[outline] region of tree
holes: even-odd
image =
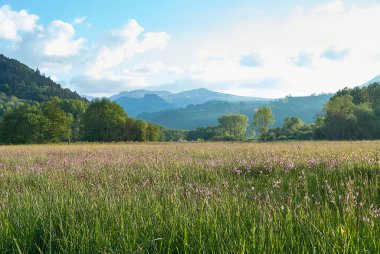
[[[258,130],[260,140],[264,141],[265,139],[266,134],[270,128],[274,123],[274,116],[270,108],[268,107],[262,107],[257,110],[254,116],[253,122],[253,126]]]
[[[345,95],[333,98],[329,101],[325,107],[325,117],[324,134],[326,138],[330,139],[341,140],[353,137],[356,119],[354,113],[355,105],[353,102],[353,97],[349,94],[345,94]]]
[[[190,132],[185,130],[169,129],[164,129],[161,131],[161,135],[160,140],[165,141],[182,141],[187,139],[187,134]],[[190,140],[192,140],[191,138]]]
[[[73,121],[73,117],[69,114],[68,114],[60,108],[61,100],[56,97],[51,100],[42,104],[42,113],[46,119],[46,123],[44,133],[44,142],[51,142],[56,143],[61,141],[70,139],[72,134],[71,127]]]
[[[126,136],[125,129],[127,116],[125,112],[122,107],[115,103],[105,98],[100,100],[95,100],[89,104],[89,106],[86,112],[83,117],[83,132],[85,140],[92,141],[101,141],[105,142],[114,141],[120,141],[125,140]]]
[[[0,132],[0,136],[1,142],[10,144],[29,143],[37,143],[44,142],[44,132],[46,128],[47,123],[47,119],[43,116],[40,106],[21,105],[16,109],[7,113],[4,117],[1,123]]]
[[[85,113],[87,110],[88,106],[88,102],[81,100],[76,100],[69,99],[65,100],[62,100],[61,103],[60,107],[68,114],[72,116],[73,120],[71,126],[71,138],[73,141],[77,141],[83,139],[83,136],[81,130],[83,130],[82,126],[83,122],[83,118]]]
[[[133,127],[133,137],[135,141],[147,141],[148,127],[148,123],[142,120],[135,120]]]
[[[147,130],[147,141],[159,141],[160,137],[161,127],[158,125],[150,124],[149,122]]]
[[[304,125],[305,125],[303,121],[298,117],[290,116],[292,117],[285,117],[282,127],[282,132],[286,135],[288,136],[297,134]]]
[[[225,137],[229,137],[236,140],[244,140],[246,137],[246,131],[248,124],[248,117],[244,115],[238,114],[227,114],[229,115],[224,115],[219,118],[219,126],[223,133],[222,135]]]

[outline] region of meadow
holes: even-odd
[[[46,145],[0,146],[0,253],[380,253],[380,142],[292,142],[287,143],[192,143],[112,144]]]

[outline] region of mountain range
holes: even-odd
[[[205,88],[199,88],[191,90],[175,93],[164,91],[137,90],[124,92],[111,96],[110,99],[121,105],[129,115],[140,119],[159,124],[167,128],[188,129],[216,125],[219,117],[225,114],[237,113],[247,115],[252,120],[255,109],[266,105],[272,108],[276,122],[275,126],[281,125],[284,117],[289,116],[296,116],[308,123],[313,122],[318,114],[322,112],[324,106],[334,94],[326,94],[297,97],[290,96],[280,99],[269,99],[257,97],[245,97],[212,91]],[[64,99],[76,99],[85,100],[84,98],[69,89],[65,88],[44,75],[38,69],[34,70],[14,59],[8,58],[0,54],[0,116],[23,103],[35,103],[45,101],[55,96]],[[376,82],[380,82],[380,75],[360,86],[364,86]]]
[[[122,106],[129,115],[144,120],[161,125],[167,128],[190,130],[196,128],[217,125],[219,117],[225,114],[243,114],[248,116],[251,122],[255,109],[266,105],[272,108],[275,116],[275,126],[281,126],[283,119],[287,116],[295,116],[299,117],[305,122],[310,123],[314,121],[318,114],[322,112],[324,106],[334,94],[326,94],[297,97],[293,97],[289,96],[281,99],[270,99],[255,97],[246,97],[216,92],[203,88],[176,93],[165,91],[136,90],[127,92],[122,92],[116,95],[111,96],[110,99]]]
[[[287,116],[295,116],[299,117],[305,122],[310,123],[316,120],[317,115],[322,112],[323,107],[334,94],[323,94],[319,95],[299,97],[287,97],[282,99],[278,99],[270,101],[256,101],[238,102],[216,101],[212,101],[196,105],[189,105],[184,108],[170,109],[148,113],[142,113],[136,116],[137,118],[161,125],[168,128],[179,129],[186,129],[188,130],[200,127],[213,126],[218,124],[218,118],[223,115],[228,114],[243,114],[248,116],[250,122],[252,122],[255,109],[264,106],[269,106],[273,111],[275,118],[275,127],[282,125],[283,119]]]
[[[121,105],[129,115],[134,116],[143,113],[147,113],[156,112],[167,109],[183,108],[189,105],[195,105],[202,104],[213,101],[240,102],[254,101],[255,102],[264,102],[269,101],[269,99],[253,97],[247,97],[234,95],[212,91],[205,88],[200,88],[191,90],[178,93],[173,93],[166,91],[135,90],[127,92],[122,92],[116,95],[111,96],[110,99]]]

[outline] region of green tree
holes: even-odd
[[[246,137],[246,132],[248,124],[248,117],[244,115],[240,114],[227,114],[229,115],[224,115],[219,118],[219,127],[222,131],[222,135],[226,137],[229,137],[236,140],[244,140]]]
[[[297,134],[301,129],[305,125],[303,121],[298,117],[290,116],[292,117],[285,117],[282,127],[282,132],[286,135],[288,136]]]
[[[49,101],[42,104],[42,113],[46,119],[46,123],[44,131],[44,141],[47,142],[55,142],[53,143],[59,142],[65,140],[65,141],[70,139],[72,134],[71,127],[73,120],[72,116],[61,109],[61,100],[56,97]]]
[[[161,135],[160,140],[165,141],[182,141],[187,139],[187,134],[190,132],[185,130],[169,129],[162,129],[161,131]],[[194,140],[196,140],[195,138]]]
[[[147,130],[147,141],[159,141],[160,138],[161,128],[159,125],[150,124],[149,122]]]
[[[115,103],[105,98],[100,100],[95,100],[89,104],[88,108],[83,118],[83,129],[84,139],[88,141],[101,141],[105,142],[110,141],[120,141],[125,140],[126,136],[125,134],[126,120],[127,116],[125,112],[122,107]]]
[[[378,126],[376,123],[376,120],[374,110],[369,103],[362,103],[360,104],[355,106],[354,111],[354,113],[356,121],[355,132],[356,130],[355,137],[357,139],[372,139],[375,137]]]
[[[268,107],[262,107],[257,110],[254,116],[253,122],[253,126],[258,130],[260,140],[264,141],[267,133],[270,128],[274,123],[274,116],[270,108]]]
[[[7,113],[1,122],[0,129],[0,138],[2,143],[14,144],[25,143],[37,143],[44,142],[44,131],[47,125],[47,119],[43,116],[40,106],[21,105],[16,109]]]
[[[61,107],[66,113],[71,115],[73,119],[71,126],[71,138],[73,141],[77,141],[83,139],[83,136],[81,130],[83,130],[83,119],[84,115],[87,110],[88,106],[88,102],[81,100],[76,100],[69,99],[65,100],[61,100]]]
[[[353,137],[356,121],[355,114],[354,116],[355,105],[353,102],[353,97],[349,94],[345,94],[345,95],[333,98],[329,101],[325,107],[325,117],[324,134],[326,138],[330,139],[341,140],[351,138]]]
[[[148,139],[148,123],[142,120],[135,120],[133,127],[133,137],[135,141],[147,141]]]

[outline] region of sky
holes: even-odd
[[[289,95],[297,96],[333,92],[343,88],[360,85],[380,74],[380,34],[377,26],[380,15],[380,0],[301,0],[266,1],[256,0],[116,0],[111,1],[89,0],[74,1],[10,0],[0,0],[0,53],[16,59],[45,74],[61,84],[83,95],[100,96],[109,96],[120,92],[139,89],[164,90],[175,92],[202,87],[221,92],[254,97],[277,98]]]

